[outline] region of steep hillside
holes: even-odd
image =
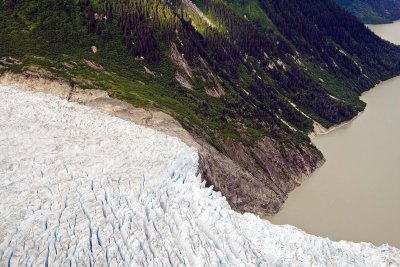
[[[0,15],[0,71],[19,73],[31,78],[60,79],[70,84],[71,88],[96,89],[106,90],[109,95],[126,101],[138,107],[160,110],[173,116],[188,130],[202,147],[200,151],[200,170],[205,180],[221,191],[236,210],[260,213],[274,213],[278,211],[290,191],[321,164],[323,156],[311,143],[308,135],[317,123],[326,128],[352,118],[366,106],[359,98],[360,93],[372,87],[375,83],[398,74],[400,70],[400,48],[378,38],[356,19],[330,1],[247,0],[241,1],[199,0],[195,1],[121,0],[108,1],[98,0],[62,1],[2,0]]]
[[[390,23],[392,21],[400,19],[400,0],[336,0],[337,3],[352,13],[365,23],[374,24]]]

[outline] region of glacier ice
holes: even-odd
[[[309,235],[291,226],[276,226],[251,214],[240,214],[233,211],[221,195],[210,188],[206,188],[197,174],[198,162],[197,151],[177,139],[166,135],[105,114],[95,110],[48,95],[23,91],[12,87],[0,86],[0,266],[34,266],[38,265],[65,266],[284,266],[400,266],[400,251],[387,245],[376,247],[368,243],[333,242],[328,239]]]

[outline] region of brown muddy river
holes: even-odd
[[[281,212],[277,216],[267,218],[275,224],[288,224],[296,226],[309,233],[327,237],[333,240],[365,241],[379,245],[386,243],[400,248],[400,77],[383,82],[361,96],[368,105],[364,113],[350,123],[328,134],[317,137],[314,141],[316,145],[325,155],[327,162],[305,183],[291,193]],[[368,27],[381,37],[395,43],[400,44],[400,21],[395,23]]]
[[[384,39],[389,41],[395,44],[400,44],[400,20],[397,21],[391,24],[371,25],[367,25],[368,27],[369,28],[379,36]]]

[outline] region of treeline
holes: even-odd
[[[251,22],[231,9],[223,2],[216,0],[204,0],[205,11],[213,16],[237,46],[242,55],[248,55],[257,60],[251,64],[247,62],[242,62],[249,73],[253,72],[255,65],[259,64],[262,68],[256,68],[277,83],[276,88],[255,76],[252,82],[247,89],[252,92],[255,98],[252,102],[261,102],[260,107],[264,110],[270,110],[272,114],[282,113],[282,117],[299,129],[306,131],[312,129],[312,123],[290,105],[276,95],[283,94],[331,123],[337,123],[353,117],[357,112],[350,104],[345,104],[332,98],[297,65],[288,63],[287,58],[293,57],[295,53],[289,44],[278,35],[267,34]],[[360,75],[360,70],[355,63],[332,47],[328,47],[326,53],[317,51],[314,56],[320,57],[321,61],[328,64],[330,71],[340,72],[339,75],[347,75],[338,69],[337,64],[345,65],[349,71],[349,75]],[[278,65],[272,69],[266,67],[271,63],[282,59],[287,65],[286,69]],[[304,26],[301,21],[296,20],[296,29],[303,31]],[[309,31],[304,30],[304,34],[309,35]],[[318,43],[318,38],[315,38],[315,43]],[[319,50],[325,50],[321,46]]]
[[[374,79],[375,73],[379,72],[381,75],[389,77],[399,71],[399,65],[396,59],[399,55],[398,49],[394,46],[386,42],[377,37],[354,17],[350,15],[339,7],[333,1],[311,0],[260,0],[261,6],[282,33],[303,53],[313,57],[331,73],[335,74],[338,79],[358,80],[353,89],[358,92],[362,92],[371,86],[371,79]]]
[[[342,81],[355,95],[369,87],[376,77],[393,74],[396,70],[396,57],[390,58],[400,50],[378,39],[355,19],[329,1],[317,0],[260,0],[260,11],[268,15],[278,30],[267,31],[220,0],[199,0],[201,8],[210,19],[210,24],[202,18],[186,4],[179,0],[164,1],[156,0],[106,0],[92,1],[86,0],[72,1],[48,0],[36,4],[37,8],[30,11],[33,15],[38,12],[46,14],[46,21],[38,23],[37,31],[46,33],[51,43],[62,43],[64,39],[78,40],[83,31],[72,28],[65,31],[57,25],[73,25],[79,16],[81,25],[91,33],[99,36],[106,41],[110,40],[116,47],[125,48],[132,58],[145,58],[144,64],[151,64],[150,68],[162,74],[159,82],[167,83],[175,90],[161,96],[192,101],[195,111],[202,119],[212,121],[211,132],[218,132],[227,125],[235,130],[246,122],[245,128],[255,129],[260,136],[273,131],[276,136],[280,132],[287,136],[288,129],[278,117],[304,133],[311,131],[314,122],[294,107],[291,102],[314,119],[327,126],[347,120],[356,115],[360,108],[350,101],[341,101],[329,96],[325,85],[317,79],[314,70],[299,63],[302,59],[309,60],[315,69],[324,70],[338,81]],[[175,66],[170,58],[172,45],[176,45],[179,53],[183,54],[193,71],[190,81],[194,87],[192,91],[182,89],[174,78],[179,66]],[[206,88],[221,87],[225,94],[212,101],[206,93]],[[19,5],[17,0],[8,0],[7,7],[12,9]],[[61,14],[57,17],[51,14],[55,10]],[[77,36],[63,36],[66,34],[77,34]]]
[[[359,18],[362,22],[370,24],[390,23],[391,22],[400,19],[400,2],[397,0],[342,0],[336,0],[337,3],[342,6],[349,11]]]
[[[227,6],[225,3],[218,0],[203,0],[206,12],[211,14],[232,39],[242,52],[264,61],[265,59],[264,53],[265,53],[274,57],[281,57],[293,52],[289,45],[279,36],[275,35],[267,35],[252,23]]]
[[[155,63],[159,62],[161,54],[156,37],[157,33],[165,33],[161,36],[164,40],[168,40],[175,27],[168,22],[175,22],[168,9],[157,1],[104,1],[102,10],[95,10],[89,0],[80,0],[81,10],[85,13],[86,24],[89,31],[99,34],[106,39],[113,38],[110,29],[106,24],[117,24],[121,31],[122,35],[118,36],[127,48],[133,57],[145,57],[148,62]],[[162,23],[159,19],[159,14],[170,19],[165,20],[169,23]],[[155,20],[148,21],[152,16]],[[162,29],[167,27],[167,31]],[[119,19],[114,20],[115,16]]]

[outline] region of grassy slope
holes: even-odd
[[[206,132],[212,143],[213,131],[221,126],[221,122],[217,118],[222,111],[223,107],[217,99],[208,97],[199,90],[192,90],[189,97],[173,78],[176,67],[169,62],[169,58],[165,54],[159,65],[150,65],[141,59],[134,60],[117,38],[105,41],[97,35],[88,33],[84,26],[77,7],[73,5],[67,5],[63,8],[57,7],[50,16],[45,10],[37,10],[37,6],[31,1],[11,17],[10,13],[0,12],[0,59],[10,56],[18,58],[22,63],[21,65],[6,65],[0,71],[22,72],[29,66],[38,66],[51,72],[57,76],[85,88],[95,88],[107,90],[112,96],[122,99],[139,107],[160,109],[174,116],[186,127],[201,132]],[[235,126],[227,122],[225,126],[220,128],[219,133],[227,138],[238,139],[242,138],[236,133]],[[81,59],[87,59],[102,66],[104,70],[92,68],[83,63]],[[207,98],[209,108],[207,113],[200,111]],[[145,73],[144,66],[146,66],[154,72],[155,76]],[[92,44],[96,44],[98,51],[95,55],[90,48]],[[118,28],[114,28],[115,36],[119,36]],[[33,17],[29,15],[34,11],[39,16]],[[261,133],[256,133],[254,138],[258,137]]]
[[[4,65],[0,71],[23,72],[28,66],[38,66],[51,72],[56,76],[77,84],[84,88],[96,88],[106,90],[113,96],[127,101],[139,107],[160,109],[177,118],[185,127],[206,137],[213,144],[218,138],[231,139],[250,145],[260,138],[266,135],[282,141],[307,142],[306,134],[311,130],[312,122],[301,115],[296,128],[302,127],[302,131],[290,134],[278,119],[274,121],[275,125],[262,126],[250,117],[239,117],[235,115],[236,106],[241,97],[239,93],[226,84],[225,104],[219,99],[205,95],[203,82],[199,77],[195,77],[194,88],[189,92],[181,87],[173,78],[178,67],[169,61],[169,47],[164,47],[160,63],[152,65],[143,60],[132,58],[120,40],[120,29],[114,24],[107,25],[113,37],[111,40],[105,40],[96,34],[88,33],[82,13],[73,1],[61,1],[52,0],[39,3],[35,1],[25,1],[15,12],[3,10],[0,15],[0,58],[16,57],[23,63],[19,65]],[[315,59],[306,55],[302,55],[300,68],[306,75],[330,94],[344,100],[360,112],[366,105],[359,100],[357,91],[349,90],[355,80],[347,79],[340,80],[319,65]],[[256,0],[229,1],[228,5],[239,14],[244,16],[258,27],[270,35],[284,38]],[[260,76],[276,90],[278,99],[287,103],[287,95],[281,91],[275,80],[268,73],[263,71],[254,59],[249,59]],[[240,87],[247,89],[255,77],[242,65],[237,82]],[[297,105],[315,120],[328,127],[334,124],[316,114],[309,107]],[[103,69],[94,69],[81,60],[86,59],[101,65]],[[92,6],[101,11],[101,2],[92,0]],[[284,63],[297,67],[297,63],[289,58]],[[94,55],[90,48],[94,43],[99,50]],[[145,72],[145,66],[155,72],[154,76]],[[255,104],[250,101],[244,109],[254,108]],[[234,114],[226,119],[220,118],[223,113]],[[205,12],[212,21],[216,21],[215,17]],[[232,108],[228,109],[226,103],[231,104]],[[219,30],[224,31],[222,24]],[[202,2],[198,0],[200,8]]]

